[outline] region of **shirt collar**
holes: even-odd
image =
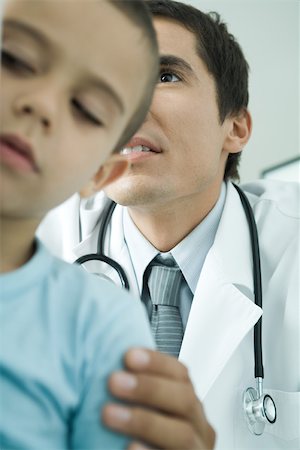
[[[187,283],[194,295],[198,280],[207,254],[213,243],[222,213],[225,201],[226,193],[226,184],[223,183],[218,201],[212,210],[200,224],[168,253],[161,253],[162,257],[171,254],[180,268]],[[123,225],[125,240],[129,253],[140,293],[142,292],[143,276],[145,269],[151,261],[159,252],[142,234],[135,225],[130,217],[127,209],[124,209],[123,220]]]

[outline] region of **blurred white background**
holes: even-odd
[[[219,13],[231,33],[236,37],[242,48],[250,67],[250,80],[249,84],[250,98],[249,108],[253,118],[253,131],[251,139],[245,148],[241,161],[240,172],[242,182],[249,181],[259,177],[262,171],[272,166],[295,157],[300,154],[299,107],[299,95],[300,87],[299,72],[300,50],[300,4],[298,0],[180,0],[185,3],[190,4],[204,11],[215,11]]]

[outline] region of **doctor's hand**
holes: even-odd
[[[164,449],[197,450],[204,449],[209,450],[214,448],[215,435],[214,431],[206,419],[203,408],[196,395],[185,366],[173,357],[154,351],[138,349],[127,351],[125,358],[125,370],[111,375],[109,382],[109,389],[114,396],[127,402],[127,404],[109,404],[105,406],[102,415],[103,422],[112,429],[132,437],[133,439],[128,450],[138,450],[154,448]]]

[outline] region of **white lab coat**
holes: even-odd
[[[251,249],[248,226],[238,195],[229,182],[224,209],[214,243],[207,256],[198,283],[192,305],[179,358],[187,365],[197,393],[203,403],[208,418],[217,432],[216,450],[300,449],[300,349],[299,268],[299,187],[295,184],[284,184],[271,181],[265,182],[260,181],[243,186],[252,205],[258,228],[261,255],[263,294],[263,353],[265,372],[264,388],[275,400],[278,418],[274,425],[266,425],[264,435],[255,436],[248,431],[241,402],[244,389],[255,385],[253,372],[253,328],[262,313],[261,309],[253,303],[253,282]],[[87,235],[78,246],[78,213],[79,197],[75,196],[49,216],[39,231],[40,237],[56,252],[70,261],[83,254],[95,252],[98,232],[96,223],[103,198],[99,197],[92,209],[83,213],[84,227]],[[130,282],[132,292],[138,295],[137,285],[124,240],[121,223],[122,207],[117,206],[106,238],[106,251],[124,267]]]

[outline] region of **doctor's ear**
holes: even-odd
[[[237,153],[241,151],[248,141],[251,135],[252,127],[252,119],[248,109],[244,109],[237,114],[225,119],[228,123],[227,135],[225,139],[224,146],[224,150],[230,153]]]
[[[120,177],[125,174],[128,169],[130,165],[127,159],[120,155],[112,155],[106,162],[102,164],[97,172],[86,186],[80,191],[80,195],[82,198],[89,197],[93,195],[97,192],[101,190],[109,184],[115,181]]]

